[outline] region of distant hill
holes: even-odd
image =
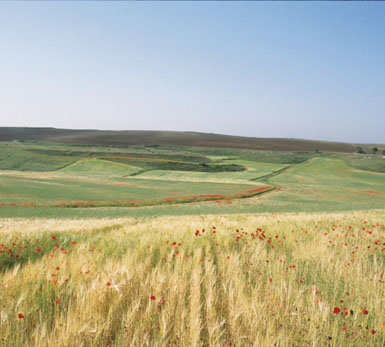
[[[377,146],[380,151],[385,150],[385,145],[357,144],[337,142],[281,138],[258,138],[194,132],[130,130],[120,131],[92,130],[82,130],[47,128],[0,127],[0,141],[27,140],[77,144],[104,145],[171,145],[247,149],[282,151],[313,151],[317,149],[321,151],[351,153],[355,151],[357,145],[361,146],[364,150],[369,152],[373,146]]]

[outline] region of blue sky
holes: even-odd
[[[260,137],[288,137],[375,143],[385,143],[385,2],[368,2],[162,2],[0,2],[0,126],[51,126],[65,128],[181,130],[210,132]]]

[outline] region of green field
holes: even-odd
[[[385,208],[385,159],[380,155],[302,152],[281,152],[237,149],[167,146],[126,146],[117,147],[96,145],[92,146],[57,144],[42,142],[15,141],[0,143],[0,217],[90,217],[145,216],[224,213],[341,211]]]
[[[233,148],[186,147],[173,145],[127,146],[82,145],[27,141],[0,142],[0,345],[8,346],[140,346],[294,346],[313,345],[342,346],[385,345],[383,278],[385,270],[385,159],[378,155],[309,151],[267,151]]]

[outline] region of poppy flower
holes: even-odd
[[[362,313],[366,315],[368,314],[368,311],[365,309],[364,310],[363,308]]]
[[[157,298],[155,296],[151,296],[150,298],[151,300],[155,300]]]
[[[37,251],[35,252],[40,252],[41,250],[41,248],[39,248],[35,250]]]
[[[336,314],[340,313],[341,311],[339,307],[334,307],[333,313]]]
[[[54,236],[50,237],[54,240],[56,240],[56,236]]]
[[[106,284],[107,286],[111,286],[111,282],[109,280]]]
[[[73,245],[76,244],[76,241],[71,241],[72,246]]]
[[[23,319],[24,317],[25,316],[21,313],[19,313],[18,316],[19,319]]]
[[[376,332],[376,330],[372,329],[371,331],[372,332],[370,333],[374,335]]]

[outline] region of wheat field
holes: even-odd
[[[292,346],[340,346],[385,345],[384,263],[385,259],[385,210],[329,214],[252,214],[146,218],[69,220],[51,219],[0,219],[0,345],[9,346]]]

